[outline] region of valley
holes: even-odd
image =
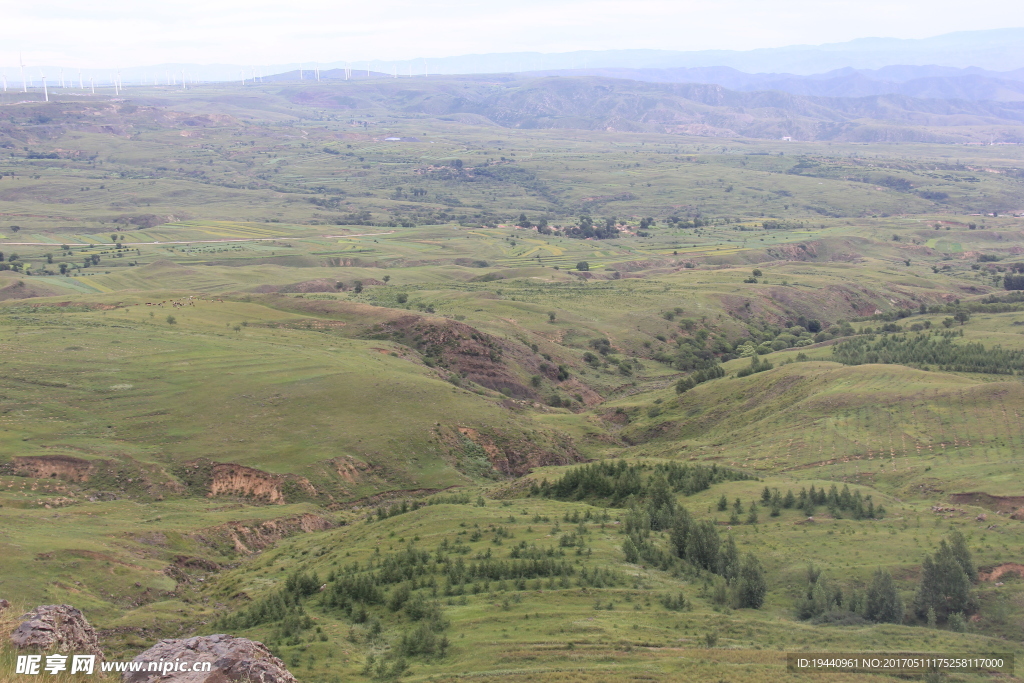
[[[120,100],[101,95],[3,104],[0,147],[0,594],[15,606],[0,615],[0,631],[35,604],[72,604],[86,612],[110,658],[132,657],[161,638],[229,632],[263,641],[301,681],[737,681],[826,679],[787,670],[785,652],[1024,653],[1024,505],[1020,453],[1024,445],[1024,162],[1019,144],[990,144],[992,130],[1017,143],[1017,123],[959,111],[956,121],[868,114],[843,134],[791,135],[781,128],[692,128],[624,115],[630,98],[612,88],[608,117],[572,118],[570,91],[550,81],[518,88],[514,107],[507,85],[477,77],[431,81],[413,92],[406,82],[147,89]],[[954,609],[929,598],[926,566],[945,544],[968,549],[975,576]],[[891,577],[899,619],[874,606],[880,568]],[[765,122],[737,100],[727,114],[750,127]],[[568,99],[545,113],[534,106],[544,87]],[[850,681],[898,679],[866,673],[828,675]],[[990,680],[990,673],[956,673],[947,680]],[[571,87],[593,91],[609,84],[580,78]],[[3,673],[16,655],[2,639]]]

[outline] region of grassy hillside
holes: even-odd
[[[785,671],[785,651],[1018,652],[1024,622],[1021,472],[1024,297],[1003,288],[1022,267],[1019,147],[780,142],[605,131],[505,129],[353,104],[343,111],[296,92],[160,92],[160,102],[11,105],[0,180],[0,594],[20,608],[65,601],[85,610],[112,656],[133,656],[158,637],[225,630],[264,639],[304,681],[389,680],[749,680],[807,677]],[[959,530],[979,572],[961,622],[944,612],[933,622],[913,605],[931,556]],[[587,461],[606,461],[630,470],[612,494],[554,495],[552,484]],[[904,609],[899,623],[876,623],[863,602],[879,567],[890,572]],[[691,522],[736,550],[736,562],[702,568],[681,538]],[[750,553],[764,570],[764,601],[756,610],[741,600],[739,567]],[[703,487],[672,480],[683,464],[730,472]]]

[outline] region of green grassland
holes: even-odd
[[[556,681],[809,679],[785,670],[785,651],[1022,652],[1024,578],[1011,573],[975,584],[979,606],[964,634],[909,616],[904,624],[816,623],[796,618],[811,562],[847,592],[864,590],[878,566],[890,570],[909,606],[925,559],[953,529],[963,531],[979,568],[1024,564],[1020,451],[1024,446],[1024,391],[1015,352],[1024,351],[1024,304],[1002,289],[1002,280],[1024,257],[1020,147],[715,139],[663,134],[502,128],[382,108],[340,112],[267,88],[252,96],[213,87],[181,93],[155,91],[132,101],[6,105],[0,144],[0,485],[0,594],[20,608],[65,601],[86,610],[111,655],[132,656],[160,637],[224,629],[265,640],[303,682],[387,679],[397,651],[422,622],[386,601],[400,589],[440,610],[435,635],[449,639],[444,657],[411,651],[405,680]],[[625,561],[627,507],[602,500],[559,501],[529,492],[583,462],[607,458],[637,463],[711,463],[749,475],[674,500],[758,557],[768,580],[762,609],[739,609],[715,594],[716,578],[689,565]],[[298,571],[330,585],[412,549],[468,563],[542,556],[565,565],[557,573],[450,584],[438,558],[413,579],[384,583],[362,617],[324,601],[332,589],[300,596],[308,627],[279,618],[244,624],[239,615],[277,594]],[[886,510],[875,519],[786,508],[773,517],[759,499],[764,486],[781,491],[849,486]],[[921,355],[901,364],[840,363],[842,344],[913,344],[948,344],[960,365]],[[562,231],[586,216],[621,227],[618,239],[577,239],[518,226],[520,215]],[[720,360],[721,375],[679,393],[677,382]],[[416,508],[384,519],[375,510],[404,503]],[[669,533],[652,531],[654,547],[669,548]],[[755,524],[745,514],[753,500],[762,506]],[[753,357],[773,366],[747,375]],[[879,675],[841,674],[843,680],[879,680]]]

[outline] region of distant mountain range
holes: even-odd
[[[789,73],[747,73],[728,67],[707,67],[660,69],[636,69],[612,68],[539,72],[530,76],[574,76],[589,75],[657,83],[693,83],[714,84],[740,91],[776,90],[799,95],[830,97],[860,97],[878,95],[901,95],[917,98],[1015,102],[1024,100],[1024,68],[1006,72],[995,72],[973,67],[966,68],[901,65],[871,70],[846,67],[828,72],[803,76]]]
[[[839,43],[765,48],[746,51],[722,50],[686,51],[639,49],[545,53],[531,52],[470,55],[396,61],[373,59],[344,62],[263,65],[199,64],[173,64],[82,70],[83,84],[87,86],[91,77],[99,87],[113,82],[118,72],[124,85],[180,83],[184,74],[185,81],[210,82],[251,81],[257,75],[293,73],[297,80],[301,68],[304,78],[312,78],[315,67],[325,71],[350,68],[354,75],[377,74],[408,78],[429,75],[575,72],[594,73],[620,69],[635,75],[617,77],[678,83],[681,76],[668,73],[676,70],[693,71],[709,67],[724,67],[749,75],[776,75],[775,81],[790,81],[793,76],[828,75],[838,70],[879,71],[878,77],[868,76],[866,80],[899,83],[926,77],[958,78],[958,74],[936,72],[908,78],[898,77],[900,65],[960,69],[974,67],[983,73],[959,74],[1014,81],[1005,73],[1024,69],[1024,27],[957,32],[923,39],[865,38]],[[43,73],[49,85],[54,86],[62,79],[78,86],[78,68],[33,65],[26,69],[27,78],[38,87]],[[6,72],[11,86],[20,85],[20,70],[14,65],[7,65]],[[997,98],[1014,99],[994,83],[980,86],[980,91],[997,93]],[[665,77],[641,77],[642,73],[657,70],[666,72]],[[975,86],[968,82],[958,87],[969,94]],[[740,88],[734,83],[700,80]],[[927,93],[928,83],[913,86]],[[751,82],[751,87],[761,90],[764,86]]]
[[[793,94],[821,97],[862,97],[880,95],[897,95],[925,99],[952,99],[972,101],[1024,102],[1024,69],[1006,72],[993,72],[974,67],[966,68],[900,65],[873,70],[847,68],[805,76],[783,73],[745,73],[730,67],[710,67],[655,69],[608,68],[543,71],[507,75],[517,79],[531,79],[543,77],[599,77],[655,83],[687,83],[719,85],[732,90],[750,92],[775,90]],[[394,78],[393,74],[364,70],[327,69],[318,71],[320,82],[342,80],[361,81]],[[295,70],[265,77],[262,82],[281,83],[315,79],[312,73],[301,75]]]
[[[572,52],[555,54],[519,53],[469,55],[402,62],[397,65],[399,75],[412,71],[422,76],[425,67],[432,74],[506,73],[511,72],[618,68],[627,69],[667,69],[723,66],[749,73],[786,73],[806,75],[843,68],[878,69],[892,65],[934,65],[957,68],[974,67],[995,71],[1006,71],[1024,68],[1024,27],[988,30],[958,32],[923,39],[865,38],[839,43],[816,45],[800,45],[744,51],[725,50],[679,51],[640,49]],[[384,72],[392,72],[392,63],[383,61],[358,62]]]
[[[368,79],[348,83],[325,79],[316,87],[284,82],[272,89],[262,88],[267,96],[318,110],[347,110],[361,114],[424,115],[446,120],[523,129],[555,128],[670,133],[716,137],[789,138],[796,140],[837,140],[867,142],[1024,142],[1024,102],[984,102],[914,98],[901,95],[872,95],[860,97],[829,97],[797,95],[776,90],[743,92],[712,84],[655,83],[595,76],[530,78],[473,76],[442,77],[416,80]]]

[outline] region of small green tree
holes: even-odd
[[[589,271],[590,267],[588,261],[581,261],[576,264],[576,268],[578,271],[585,272]]]
[[[915,608],[919,617],[924,617],[930,608],[935,610],[939,620],[944,620],[954,613],[971,613],[976,607],[976,599],[971,589],[971,581],[950,544],[943,540],[935,554],[924,559],[922,566],[921,580],[915,600]]]
[[[685,554],[685,559],[692,564],[708,571],[715,572],[719,566],[719,556],[720,538],[714,523],[709,520],[703,520],[693,525],[686,539]]]
[[[356,280],[353,288],[355,293],[360,294],[363,290],[363,285],[362,281],[361,281]]]
[[[637,563],[639,560],[639,551],[631,535],[628,535],[623,543],[622,547],[625,557],[626,562],[633,564]]]
[[[685,393],[696,386],[694,380],[690,377],[684,377],[677,381],[675,387],[675,391],[679,394]]]
[[[904,616],[904,604],[891,574],[886,570],[879,568],[874,573],[867,593],[865,611],[865,617],[873,621],[883,623],[901,623]]]
[[[168,315],[166,319],[166,322],[171,325],[173,325],[177,323],[176,318],[172,315]]]
[[[726,541],[721,547],[719,555],[719,563],[718,574],[730,582],[737,578],[740,574],[741,564],[738,549],[732,535],[731,534],[726,537]]]
[[[956,612],[951,614],[948,620],[949,629],[954,632],[963,633],[967,631],[967,621],[962,612]]]
[[[728,502],[726,497],[723,493],[718,501],[717,506],[718,511],[725,511],[728,507]]]
[[[978,581],[978,573],[976,568],[973,563],[972,557],[967,545],[966,539],[962,533],[958,530],[953,530],[949,536],[950,550],[959,565],[972,583]]]
[[[763,604],[767,591],[764,569],[754,554],[748,553],[744,558],[740,568],[736,590],[737,605],[741,608],[759,609]]]

